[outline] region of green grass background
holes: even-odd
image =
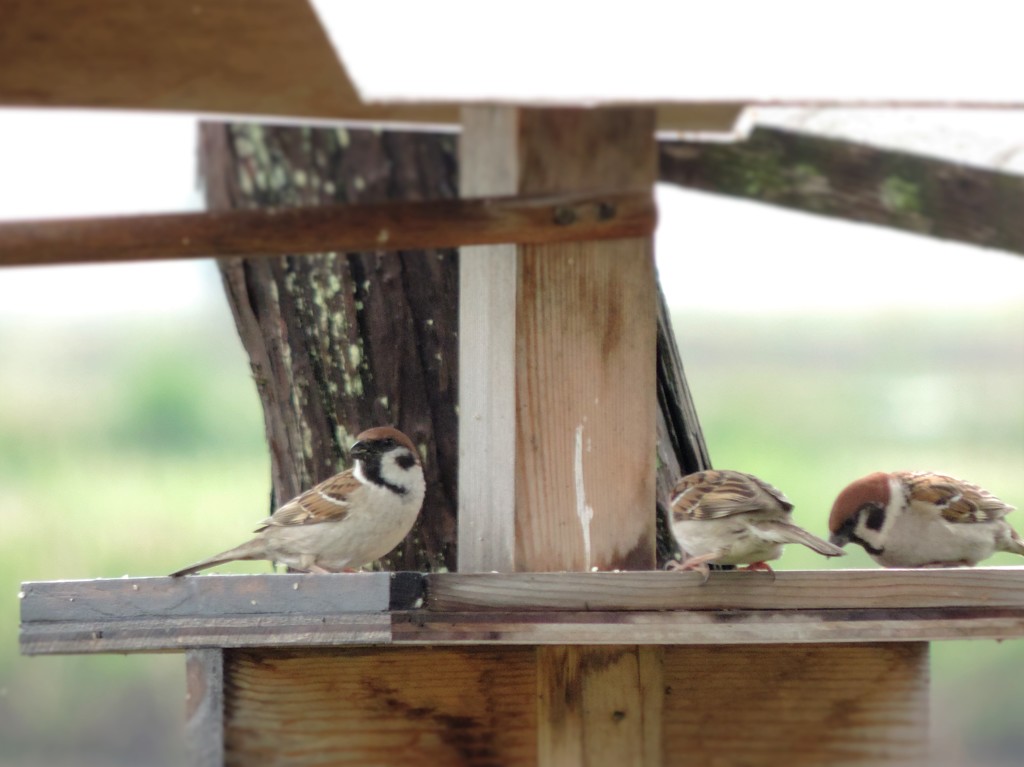
[[[0,719],[0,766],[174,765],[182,763],[183,660],[178,655],[22,658],[17,653],[18,593],[20,581],[161,574],[239,541],[268,510],[269,470],[257,397],[229,315],[223,307],[208,315],[184,319],[80,323],[0,323]],[[676,319],[679,344],[715,466],[754,472],[782,488],[795,503],[797,522],[821,534],[836,490],[872,469],[941,469],[982,484],[1012,504],[1024,505],[1024,306],[976,312],[807,316],[681,314]],[[940,764],[1010,765],[1024,755],[1024,641],[934,644],[933,713]],[[832,562],[792,547],[778,568],[874,566],[860,552]],[[225,571],[267,572],[265,563],[226,566]],[[990,564],[1022,564],[1004,554]]]

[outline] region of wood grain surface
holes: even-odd
[[[650,237],[625,240],[520,246],[487,256],[469,251],[462,263],[461,327],[470,329],[460,341],[460,358],[469,361],[460,370],[460,571],[643,569],[654,566],[654,491],[656,295]],[[474,108],[465,110],[460,169],[462,194],[556,194],[608,188],[650,193],[655,177],[654,116],[649,110],[519,110],[504,108]]]
[[[662,763],[662,709],[664,689],[661,648],[630,646],[596,648],[573,646],[537,647],[538,763],[542,767],[559,767],[566,765],[656,767]]]
[[[271,208],[193,213],[0,222],[0,266],[59,264],[177,258],[298,254],[326,251],[391,251],[426,248],[444,248],[483,243],[524,242],[539,243],[628,238],[652,233],[655,223],[655,205],[650,193],[610,193],[497,198],[384,202],[287,208]]]
[[[693,573],[618,573],[454,574],[380,573],[317,575],[218,576],[25,583],[22,588],[21,651],[28,654],[177,651],[213,647],[324,646],[362,644],[592,644],[597,645],[794,643],[1016,638],[1024,636],[1024,568],[965,568],[949,570],[782,571],[774,582],[763,573],[715,573],[706,585]]]
[[[665,763],[680,767],[706,767],[710,765],[742,765],[746,767],[822,767],[924,767],[928,754],[928,648],[926,643],[892,644],[878,643],[852,645],[667,648],[664,657],[664,729]]]
[[[969,607],[984,608],[1024,608],[1024,567],[942,569],[779,571],[773,575],[762,572],[713,572],[706,584],[698,573],[647,572],[472,574],[432,574],[427,577],[427,608],[442,611],[502,610],[507,609],[532,610],[752,610],[860,609]]]
[[[280,764],[367,767],[442,765],[474,767],[516,767],[536,764],[535,652],[530,648],[381,648],[367,649],[302,651],[230,651],[226,659],[231,704],[227,712],[225,733],[226,765]]]

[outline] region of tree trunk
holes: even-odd
[[[458,255],[453,251],[412,251],[396,253],[332,253],[274,258],[225,258],[220,261],[221,274],[240,336],[247,351],[263,408],[271,459],[273,507],[347,465],[347,450],[357,432],[376,424],[394,424],[410,436],[423,453],[428,489],[423,511],[412,535],[382,563],[392,569],[432,570],[456,567]],[[454,136],[363,130],[292,128],[207,124],[201,130],[201,163],[210,210],[237,208],[453,197],[458,194]],[[669,491],[678,475],[708,466],[707,454],[679,360],[663,300],[659,307],[658,373],[660,414],[658,428],[659,564],[675,550],[663,518]]]

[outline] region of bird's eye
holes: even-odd
[[[883,507],[876,503],[868,503],[861,506],[858,511],[859,515],[865,516],[865,524],[868,529],[878,531],[882,529],[885,521],[885,512]]]

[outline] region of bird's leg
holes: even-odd
[[[673,560],[666,565],[666,569],[679,572],[693,570],[700,572],[703,576],[702,585],[707,582],[710,576],[710,569],[708,564],[721,556],[721,552],[716,551],[706,554],[689,558],[684,562],[680,563]]]
[[[774,583],[776,576],[774,571],[767,562],[760,561],[758,562],[751,563],[745,567],[739,568],[740,570],[747,571],[767,571],[771,576]]]

